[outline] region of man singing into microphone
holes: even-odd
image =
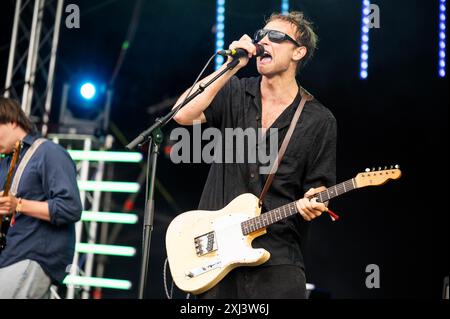
[[[276,174],[263,203],[262,212],[271,210],[296,200],[298,213],[267,227],[267,234],[256,238],[253,242],[253,247],[266,249],[272,255],[267,262],[257,267],[239,267],[233,270],[214,287],[197,297],[202,298],[306,298],[306,282],[304,260],[304,253],[310,221],[326,210],[326,205],[308,197],[335,183],[336,138],[336,121],[332,113],[314,98],[306,103]],[[263,29],[257,31],[253,39],[246,34],[230,44],[229,49],[244,49],[249,55],[239,57],[241,63],[221,77],[177,113],[174,120],[183,125],[192,125],[194,121],[200,121],[225,132],[225,128],[260,128],[264,134],[269,128],[278,130],[278,146],[282,142],[301,99],[300,86],[295,76],[311,58],[316,47],[317,37],[309,20],[300,12],[291,12],[287,14],[272,14]],[[219,210],[241,193],[252,193],[259,197],[268,175],[259,173],[260,163],[212,163],[198,209],[207,210]],[[234,75],[249,62],[249,58],[261,54],[256,50],[259,43],[264,49],[264,54],[257,57],[257,67],[260,77],[238,79]],[[226,65],[202,81],[205,83],[223,69]],[[185,98],[187,90],[180,98],[176,105]]]

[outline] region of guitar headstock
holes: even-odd
[[[399,165],[396,165],[389,168],[385,167],[383,168],[379,167],[377,171],[375,168],[370,169],[368,168],[363,172],[359,173],[355,178],[356,186],[357,188],[369,186],[376,186],[381,185],[387,182],[392,179],[393,180],[401,178],[401,170],[399,169]]]

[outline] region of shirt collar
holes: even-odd
[[[297,84],[299,88],[297,95],[294,99],[293,104],[289,105],[288,109],[280,115],[281,118],[276,119],[277,128],[282,129],[290,125],[292,118],[293,114],[297,108],[299,103],[301,99],[300,92],[301,85],[297,80]],[[262,76],[257,76],[259,77],[250,78],[246,86],[246,92],[252,96],[253,96],[254,104],[261,113],[261,94],[260,85]]]
[[[262,78],[263,77],[259,76],[250,79],[247,86],[246,87],[246,92],[255,97],[259,95],[260,95],[260,83]]]
[[[261,94],[260,89],[260,85],[262,78],[262,76],[257,76],[259,77],[254,77],[249,79],[248,83],[246,86],[246,92],[253,96],[254,97],[256,97]],[[301,87],[301,86],[299,82],[297,81],[296,80],[299,90]]]
[[[39,138],[39,134],[35,132],[31,132],[33,133],[28,133],[22,140],[23,146],[25,147],[22,147],[22,151],[26,148],[30,147],[34,142],[35,140]],[[2,158],[10,157],[12,154],[12,152],[8,154],[3,154],[1,158],[0,156],[0,160]]]
[[[26,135],[22,140],[23,143],[29,146],[31,146],[35,140],[39,138],[39,134],[37,133],[30,133]]]

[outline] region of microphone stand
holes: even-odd
[[[141,147],[146,143],[150,143],[147,162],[147,181],[145,199],[145,210],[143,224],[143,246],[139,287],[139,299],[143,299],[146,286],[149,261],[151,238],[151,233],[153,230],[154,208],[154,185],[159,148],[163,138],[162,128],[171,120],[178,110],[204,91],[211,84],[228,71],[232,69],[239,64],[239,59],[237,57],[227,64],[226,68],[215,76],[205,84],[201,83],[195,92],[184,99],[184,101],[174,108],[167,114],[161,118],[157,118],[154,124],[144,131],[125,147],[130,150],[137,146]],[[152,162],[150,175],[151,177],[149,182],[150,161]]]

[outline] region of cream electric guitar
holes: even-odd
[[[254,249],[251,245],[253,239],[266,233],[266,227],[298,212],[295,201],[260,215],[259,198],[252,194],[246,193],[235,198],[223,209],[216,211],[205,211],[199,210],[189,211],[179,215],[170,223],[166,235],[166,246],[168,259],[172,276],[175,283],[181,290],[195,294],[202,293],[213,287],[233,269],[240,266],[257,266],[267,261],[270,257],[270,253],[264,249]],[[363,173],[359,173],[356,177],[331,187],[314,195],[318,202],[325,202],[333,198],[355,189],[364,187],[381,185],[392,179],[400,178],[401,172],[396,164],[395,168],[373,171],[367,170]]]

